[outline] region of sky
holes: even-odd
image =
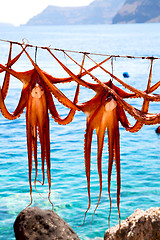
[[[29,19],[43,11],[48,5],[63,6],[67,7],[74,6],[82,6],[89,5],[94,0],[23,0],[0,0],[0,23],[10,23],[16,26],[18,26],[21,24],[25,24]]]

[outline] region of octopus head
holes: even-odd
[[[42,87],[37,83],[36,83],[31,92],[32,97],[37,98],[41,98],[41,97],[44,93],[44,91]]]
[[[112,111],[115,107],[116,109],[117,104],[115,100],[111,97],[108,97],[105,103],[105,111],[110,112],[108,111]]]

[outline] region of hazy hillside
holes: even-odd
[[[122,7],[118,12],[113,19],[112,23],[136,23],[155,22],[160,22],[160,0],[126,0],[126,1]]]
[[[26,25],[56,25],[77,24],[99,24],[112,23],[112,19],[113,17],[122,6],[124,4],[125,0],[94,0],[90,5],[81,7],[63,7],[49,6],[42,12],[36,16],[35,16],[28,21]]]
[[[5,27],[14,26],[12,24],[8,23],[0,22],[0,27]]]

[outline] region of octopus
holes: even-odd
[[[121,123],[124,128],[128,131],[132,132],[136,132],[140,130],[144,124],[154,124],[159,122],[160,114],[148,114],[149,102],[154,100],[158,101],[160,97],[149,93],[154,91],[159,85],[158,83],[151,87],[151,83],[152,71],[153,60],[151,58],[151,64],[147,88],[145,92],[136,89],[123,82],[112,74],[105,70],[103,67],[99,66],[112,77],[114,77],[117,81],[130,90],[135,93],[128,93],[117,87],[113,84],[111,80],[105,83],[103,83],[82,67],[98,84],[92,84],[85,81],[79,78],[72,72],[58,59],[55,56],[49,49],[47,49],[51,54],[68,74],[79,84],[95,91],[96,95],[92,99],[87,102],[80,104],[76,104],[79,108],[79,109],[85,113],[87,118],[85,139],[84,142],[84,146],[85,168],[87,180],[89,202],[87,210],[85,213],[85,217],[91,205],[90,184],[91,153],[91,149],[93,130],[96,129],[97,139],[97,165],[99,177],[100,190],[98,203],[95,209],[94,214],[99,204],[101,198],[102,188],[102,156],[104,141],[106,127],[107,128],[109,157],[108,170],[108,190],[110,202],[110,211],[109,218],[110,220],[111,208],[111,198],[110,189],[111,177],[113,162],[113,157],[115,160],[117,175],[117,205],[119,216],[119,225],[120,223],[120,188],[121,184],[120,165],[120,145],[119,122]],[[133,107],[123,100],[125,98],[130,98],[138,96],[139,97],[144,97],[144,100],[141,111]],[[125,114],[125,110],[138,121],[132,127]],[[71,58],[66,52],[65,54]]]

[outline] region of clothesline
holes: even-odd
[[[5,42],[6,42],[19,45],[22,46],[32,47],[38,49],[36,48],[45,49],[49,48],[51,50],[65,52],[63,51],[68,52],[75,53],[92,55],[105,56],[115,58],[128,58],[133,59],[131,58],[136,59],[154,59],[152,60],[160,59],[160,57],[148,56],[135,56],[125,55],[127,56],[123,55],[112,55],[100,53],[97,53],[82,51],[71,50],[58,48],[53,48],[49,46],[49,47],[44,46],[40,46],[29,44],[29,41],[26,39],[22,39],[22,43],[14,41],[7,40],[1,39],[0,40],[0,41]],[[26,41],[27,43],[24,42]]]

